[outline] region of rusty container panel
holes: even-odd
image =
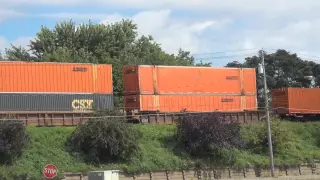
[[[26,92],[41,93],[45,92],[48,93],[52,92],[57,93],[98,93],[109,94],[113,92],[112,79],[112,65],[81,64],[75,63],[58,63],[40,62],[42,63],[34,62],[14,62],[2,61],[0,64],[0,92],[17,92],[21,93]]]
[[[126,95],[125,97],[124,95],[125,110],[128,111],[132,111],[136,110],[141,111],[159,111],[159,107],[157,102],[155,102],[158,98],[160,96],[152,95]]]
[[[289,104],[288,93],[288,89],[286,88],[281,88],[279,89],[273,89],[271,94],[272,96],[272,107],[277,113],[282,114],[288,114],[289,112]]]
[[[255,69],[227,68],[197,67],[175,66],[151,66],[144,65],[140,66],[124,66],[123,69],[124,95],[143,94],[157,94],[161,95],[170,94],[191,94],[195,93],[202,94],[218,95],[220,94],[249,95],[256,94],[256,80]]]
[[[125,111],[130,112],[130,111],[139,110],[141,109],[140,102],[140,95],[125,95],[124,98],[124,107]]]
[[[200,112],[223,111],[232,111],[237,112],[245,110],[257,110],[257,105],[256,96],[234,96],[230,95],[222,96],[213,96],[191,95],[129,95],[125,97],[125,107],[126,111],[136,110],[141,111],[148,111],[161,112],[165,113],[186,111],[195,112]]]
[[[274,104],[274,108],[279,108],[280,110],[282,109],[281,113],[283,112],[289,114],[320,114],[320,88],[288,88],[284,89],[280,89],[274,90],[273,94],[274,94],[273,98]]]
[[[154,75],[153,70],[154,70],[153,66],[140,66],[134,65],[130,66],[123,66],[122,70],[123,78],[124,95],[139,94],[154,94],[154,82],[153,84]]]

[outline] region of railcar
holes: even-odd
[[[141,65],[130,65],[122,67],[122,72],[124,93],[124,106],[126,113],[131,115],[136,120],[142,122],[154,122],[158,119],[174,119],[172,113],[176,116],[187,112],[191,113],[212,112],[221,112],[230,115],[236,115],[236,117],[246,117],[246,114],[253,114],[257,113],[256,78],[256,73],[254,68],[224,68],[202,67],[176,66],[163,66]],[[154,116],[149,116],[157,113],[166,114],[162,117]]]
[[[305,121],[314,120],[320,120],[320,88],[280,88],[272,90],[272,107],[277,115],[281,118],[291,120]]]
[[[190,113],[219,112],[224,116],[230,116],[243,123],[247,123],[260,120],[264,113],[257,110],[256,84],[256,73],[254,68],[223,68],[201,67],[129,65],[122,68],[124,95],[124,106],[121,111],[127,120],[141,123],[172,124],[181,114]],[[92,118],[94,110],[115,110],[114,103],[112,75],[112,66],[108,64],[94,64],[43,62],[24,62],[0,61],[0,114],[9,119],[22,119],[26,125],[47,126],[72,126],[83,123]]]

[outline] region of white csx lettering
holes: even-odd
[[[76,99],[72,101],[72,108],[76,110],[92,109],[93,100],[87,99]]]

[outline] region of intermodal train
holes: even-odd
[[[128,120],[146,123],[164,123],[171,124],[180,114],[191,113],[219,112],[223,115],[235,118],[240,122],[245,122],[259,121],[264,115],[263,111],[258,110],[256,82],[256,72],[254,68],[224,68],[202,67],[176,66],[132,65],[122,66],[123,90],[124,107],[122,107],[124,115]],[[76,125],[92,118],[92,113],[97,110],[114,110],[114,94],[113,87],[112,64],[91,64],[44,62],[32,62],[0,61],[0,113],[8,119],[21,119],[28,125],[46,126],[55,125]],[[277,113],[282,116],[295,115],[295,116],[315,114],[320,113],[320,89],[282,89],[273,91],[273,106],[277,109]],[[309,94],[306,96],[315,102],[309,106],[293,101],[298,94],[301,99],[305,99],[304,94]],[[300,113],[291,109],[297,105],[300,109]],[[307,108],[304,112],[301,108]],[[312,112],[310,108],[316,109]]]
[[[282,118],[292,120],[320,120],[320,88],[280,88],[278,89],[273,89],[272,94],[272,105],[274,113]]]

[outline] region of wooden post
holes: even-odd
[[[186,171],[182,170],[182,179],[185,180],[185,172]]]
[[[169,180],[169,174],[168,170],[164,171],[166,172],[166,179]]]

